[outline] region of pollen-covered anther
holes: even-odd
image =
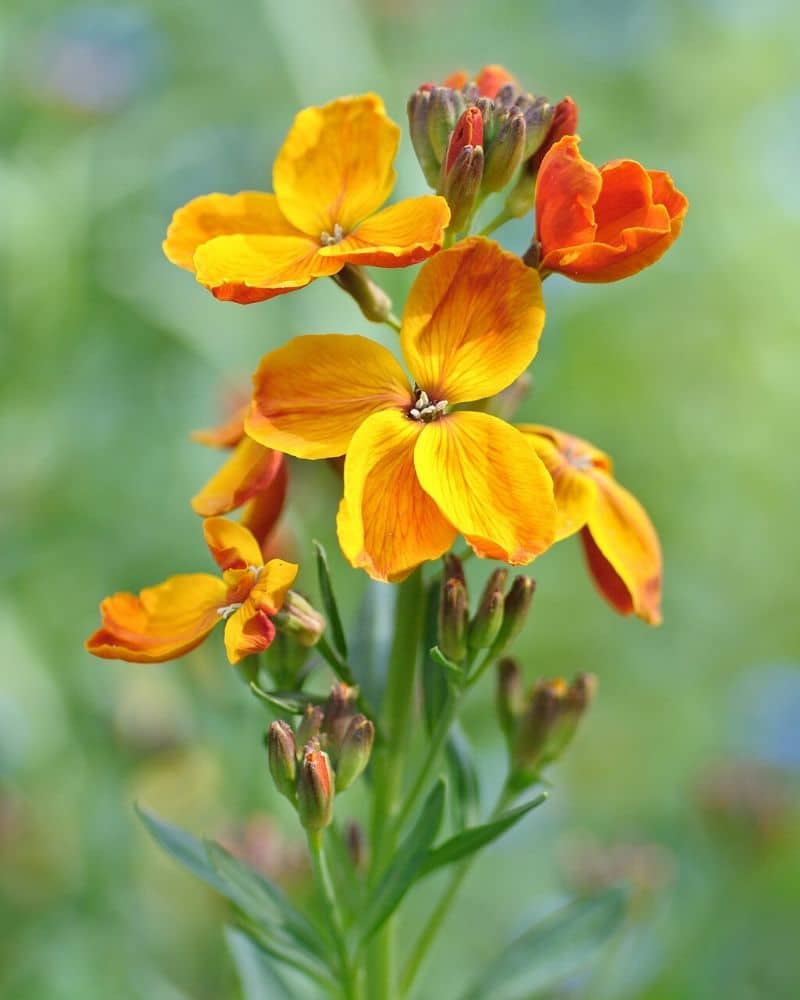
[[[415,402],[413,407],[409,409],[408,414],[409,418],[427,423],[437,419],[445,413],[449,402],[445,400],[432,401],[425,390],[417,388],[415,391]]]
[[[344,238],[345,234],[342,226],[338,223],[336,223],[333,228],[333,234],[326,231],[323,231],[320,235],[320,242],[322,246],[329,246],[339,244]]]

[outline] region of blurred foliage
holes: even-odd
[[[523,417],[570,429],[613,454],[620,479],[644,501],[661,533],[667,565],[664,626],[659,631],[615,618],[592,592],[575,543],[566,543],[538,562],[535,618],[519,644],[530,678],[589,668],[600,675],[600,701],[556,778],[553,797],[478,865],[428,970],[422,996],[456,997],[474,964],[486,960],[565,885],[646,874],[626,935],[590,981],[564,984],[597,998],[787,1000],[799,992],[800,835],[788,798],[800,768],[800,651],[797,610],[797,372],[800,78],[796,53],[800,14],[789,0],[574,3],[389,0],[239,0],[229,5],[145,0],[91,6],[59,0],[5,0],[0,9],[0,771],[0,995],[9,998],[215,998],[238,995],[221,930],[222,906],[152,848],[131,811],[135,799],[194,831],[230,836],[301,892],[303,862],[281,838],[296,835],[286,806],[270,788],[258,734],[266,721],[212,641],[185,662],[150,668],[92,661],[81,647],[102,595],[207,566],[198,523],[186,503],[218,459],[186,441],[189,429],[212,422],[263,352],[299,332],[366,330],[356,308],[329,282],[247,309],[217,302],[162,257],[159,246],[172,209],[197,193],[269,187],[269,165],[297,108],[350,92],[378,89],[396,120],[417,82],[500,60],[534,90],[579,101],[585,155],[596,162],[627,155],[670,171],[693,202],[683,236],[661,263],[628,282],[595,287],[547,281],[548,323]],[[295,469],[287,523],[313,590],[311,536],[324,540],[351,619],[365,580],[345,568],[333,537],[334,476],[322,464]],[[486,787],[499,780],[502,756],[487,683],[469,705],[466,721]],[[424,191],[406,138],[398,161],[398,197]],[[499,234],[517,252],[528,244],[529,222],[523,220]],[[413,899],[407,919],[417,922],[437,890],[434,878]],[[380,275],[399,301],[413,276],[412,270]]]

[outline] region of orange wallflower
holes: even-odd
[[[557,541],[580,531],[589,570],[600,593],[621,615],[635,614],[650,624],[660,624],[660,611],[662,562],[659,540],[651,521],[639,502],[613,479],[611,458],[585,441],[552,428],[534,425],[523,425],[518,428],[526,435],[553,478],[558,515]]]
[[[444,81],[443,85],[455,89],[461,89],[469,83],[474,83],[478,90],[479,96],[494,99],[501,88],[507,84],[516,84],[515,78],[503,67],[497,64],[490,64],[483,67],[475,78],[471,79],[466,71],[458,71],[452,74]]]
[[[350,562],[380,580],[400,580],[416,566],[445,552],[460,531],[478,555],[518,564],[528,563],[553,542],[556,514],[550,477],[541,461],[530,462],[530,446],[516,429],[487,413],[452,410],[458,405],[497,394],[525,370],[535,355],[544,319],[539,275],[491,241],[475,237],[437,255],[424,266],[412,288],[404,313],[399,344],[414,381],[413,388],[389,350],[359,335],[302,336],[264,357],[254,378],[254,399],[246,424],[248,434],[266,446],[309,460],[345,455],[344,492],[337,523],[340,544]]]
[[[307,108],[298,114],[272,168],[274,193],[244,192],[235,195],[211,194],[194,199],[175,213],[163,246],[168,260],[195,273],[197,279],[218,298],[248,304],[303,287],[316,278],[334,275],[348,263],[399,268],[422,260],[439,250],[450,212],[443,198],[431,195],[407,199],[380,211],[396,181],[393,165],[401,130],[387,117],[380,97],[371,94],[335,100],[325,106]]]
[[[634,274],[658,260],[679,235],[688,206],[687,198],[676,189],[668,173],[648,170],[634,160],[615,160],[598,168],[581,157],[578,147],[580,139],[574,135],[566,135],[551,147],[542,161],[536,187],[537,238],[541,248],[539,270],[559,272],[577,281],[598,283],[615,281]]]
[[[192,432],[192,439],[210,447],[233,448],[232,454],[191,501],[192,509],[201,516],[210,517],[225,514],[244,506],[240,522],[252,532],[263,549],[281,514],[285,501],[288,479],[285,457],[282,453],[264,447],[245,435],[244,422],[248,405],[238,408],[224,424],[212,429]]]
[[[275,627],[271,619],[280,609],[297,572],[297,565],[278,559],[263,563],[260,547],[254,536],[240,524],[221,518],[209,518],[203,525],[204,535],[212,556],[222,572],[222,577],[202,573],[177,575],[156,586],[145,589],[138,595],[122,592],[104,599],[100,606],[102,625],[86,642],[86,650],[99,657],[137,662],[161,662],[179,657],[198,646],[219,622],[225,621],[225,647],[231,664],[269,647],[275,635]]]

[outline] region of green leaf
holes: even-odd
[[[348,655],[346,639],[334,593],[325,549],[321,543],[314,539],[313,544],[316,551],[317,572],[321,597],[328,620],[334,647],[340,656],[346,660]]]
[[[266,692],[258,685],[251,681],[250,688],[256,697],[273,707],[290,714],[302,715],[309,704],[320,704],[326,700],[326,696],[315,695],[300,691],[286,692],[282,691]]]
[[[381,705],[386,679],[386,671],[394,630],[396,595],[397,587],[368,579],[356,621],[351,644],[351,661],[354,665],[357,680],[366,699],[373,705]]]
[[[250,935],[238,928],[226,927],[224,932],[227,946],[233,960],[241,986],[243,1000],[292,1000],[293,993],[291,988],[277,968],[273,960]]]
[[[137,804],[135,810],[150,834],[163,850],[213,889],[227,897],[227,888],[224,882],[211,864],[202,842],[183,830],[164,821]]]
[[[450,786],[452,793],[450,797],[454,828],[461,830],[478,820],[480,805],[480,790],[478,774],[474,764],[470,745],[459,724],[455,722],[452,726],[445,747],[446,761],[451,779]]]
[[[370,902],[363,922],[362,943],[374,935],[394,911],[416,878],[421,867],[424,863],[441,824],[445,800],[445,785],[443,780],[439,779],[429,794],[411,831],[395,852],[394,859],[379,883]]]
[[[507,812],[491,822],[464,830],[430,852],[418,873],[420,878],[437,869],[463,859],[495,840],[514,825],[529,812],[543,803],[547,797],[547,793],[542,793],[529,802]]]
[[[430,650],[430,655],[434,662],[449,672],[460,678],[463,676],[462,668],[447,657],[438,646],[434,645]]]
[[[237,926],[268,956],[309,978],[334,995],[337,990],[336,983],[329,969],[320,963],[306,952],[293,946],[292,942],[281,940],[271,928],[265,928],[244,914],[239,913]],[[291,996],[298,995],[295,991]]]
[[[438,635],[438,616],[441,588],[441,582],[435,580],[429,585],[427,592],[421,640],[423,653],[422,660],[422,686],[424,717],[428,734],[432,733],[441,715],[448,697],[448,687],[447,678],[440,666],[432,657],[431,650],[436,644]]]
[[[487,997],[497,1000],[532,1000],[594,959],[602,947],[623,923],[627,908],[627,895],[622,889],[611,889],[595,896],[578,898],[540,920],[508,946],[485,970],[475,984],[462,996],[462,1000],[483,1000]]]

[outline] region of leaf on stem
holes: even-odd
[[[381,705],[386,681],[386,670],[393,638],[397,587],[368,579],[356,622],[351,647],[351,658],[357,669],[357,681],[366,699],[373,705]]]
[[[316,553],[317,570],[320,592],[324,608],[326,613],[334,647],[338,654],[346,660],[348,655],[346,639],[332,585],[326,552],[322,544],[314,539],[313,543]]]
[[[430,650],[430,655],[434,662],[452,674],[461,678],[463,674],[462,668],[447,657],[438,646],[433,646]]]
[[[395,852],[394,859],[379,883],[370,902],[363,922],[362,943],[370,939],[391,915],[415,880],[441,825],[445,800],[445,782],[440,778],[429,794],[411,831]]]
[[[472,756],[471,748],[459,724],[455,722],[451,728],[445,747],[445,756],[451,780],[451,811],[455,829],[462,829],[478,819],[480,804],[480,791],[479,778]]]
[[[278,970],[274,961],[251,936],[243,930],[229,926],[225,928],[225,939],[239,979],[243,1000],[291,1000],[294,995],[292,988]]]
[[[296,715],[302,715],[308,705],[319,704],[325,701],[325,696],[309,694],[301,691],[287,692],[283,691],[267,692],[252,681],[250,685],[251,690],[256,697],[275,708]]]

